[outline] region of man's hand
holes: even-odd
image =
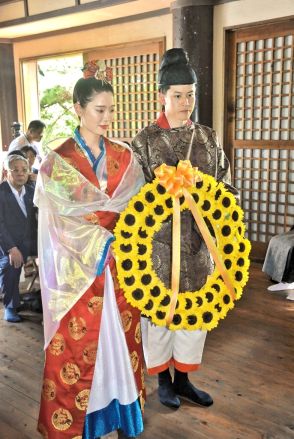
[[[37,179],[37,174],[31,173],[29,175],[29,180],[32,181],[36,181]]]
[[[10,265],[14,266],[16,268],[20,268],[24,262],[22,254],[18,249],[17,247],[14,247],[9,250],[9,257]]]

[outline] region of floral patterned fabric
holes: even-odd
[[[82,438],[87,408],[93,376],[97,350],[99,350],[99,332],[103,306],[104,284],[105,272],[95,277],[94,282],[62,318],[57,331],[46,349],[46,357],[38,429],[44,438],[54,439],[75,438]],[[128,348],[141,406],[143,408],[145,396],[141,340],[140,313],[127,304],[117,281],[115,261],[110,252],[107,260],[112,274],[117,305]],[[105,138],[108,177],[107,186],[107,195],[112,197],[131,162],[131,152],[126,148]],[[99,189],[99,183],[91,165],[80,147],[73,139],[68,139],[65,143],[55,150],[63,159],[82,174],[93,185]],[[84,215],[84,220],[93,225],[99,225],[111,233],[118,217],[118,212],[110,211],[93,211]]]

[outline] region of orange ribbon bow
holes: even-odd
[[[184,160],[179,162],[177,167],[171,166],[164,164],[154,170],[155,175],[159,179],[159,183],[164,186],[168,193],[169,193],[175,197],[178,198],[183,195],[183,189],[188,188],[194,185],[196,181],[200,180],[199,176],[196,175],[197,168],[193,168],[189,160]]]

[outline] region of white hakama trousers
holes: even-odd
[[[144,355],[146,366],[149,374],[156,374],[165,370],[172,364],[178,370],[182,372],[190,372],[198,369],[202,361],[202,357],[207,331],[194,330],[196,331],[181,330],[171,331],[165,327],[157,326],[151,323],[149,319],[141,317],[141,320]]]

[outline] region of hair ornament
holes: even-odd
[[[104,60],[91,60],[84,64],[84,66],[82,70],[83,71],[83,75],[85,79],[92,77],[94,77],[97,79],[108,82],[111,82],[113,77],[112,69],[110,67],[106,66],[106,64]]]

